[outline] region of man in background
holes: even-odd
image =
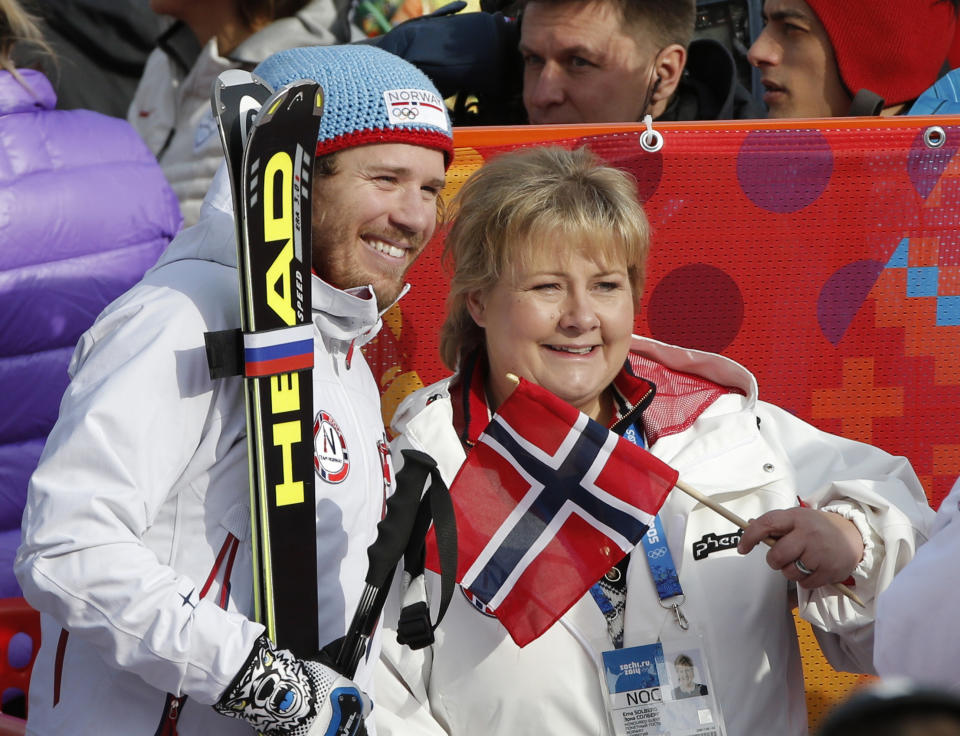
[[[694,39],[696,0],[525,0],[516,19],[497,13],[469,13],[414,19],[371,42],[412,62],[429,75],[445,97],[457,96],[453,119],[460,124],[535,124],[639,122],[646,113],[658,120],[702,120],[762,117],[762,109],[739,82],[734,58],[724,45],[711,39]]]
[[[801,118],[858,115],[893,115],[907,112],[915,99],[936,81],[945,69],[948,52],[955,34],[959,0],[801,0],[765,0],[764,9],[765,27],[749,50],[748,59],[760,71],[770,118]]]

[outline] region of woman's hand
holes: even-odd
[[[766,560],[770,567],[781,572],[786,578],[805,588],[815,588],[823,585],[845,581],[862,559],[864,550],[863,540],[856,526],[850,521],[835,513],[807,508],[797,508],[771,511],[750,522],[744,530],[738,549],[741,554],[747,554],[767,536],[777,540],[767,553]]]

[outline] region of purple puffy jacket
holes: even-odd
[[[55,111],[56,96],[47,78],[35,71],[20,70],[34,97],[8,72],[0,70],[0,597],[21,595],[12,572],[12,561],[20,539],[20,523],[28,480],[37,463],[45,438],[56,420],[60,398],[68,382],[67,366],[78,338],[109,302],[137,282],[180,228],[181,218],[177,201],[150,151],[128,122],[85,110]]]

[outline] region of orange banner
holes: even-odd
[[[745,364],[758,378],[761,396],[825,430],[866,442],[911,459],[935,508],[960,474],[960,168],[960,117],[797,120],[656,125],[663,147],[651,152],[639,145],[645,126],[469,128],[455,131],[457,150],[444,197],[450,198],[474,169],[500,151],[552,141],[568,147],[584,146],[635,176],[654,232],[649,274],[637,331],[666,342],[720,352]],[[445,307],[447,277],[440,264],[440,235],[411,272],[412,292],[387,317],[387,327],[366,351],[382,387],[386,421],[408,393],[447,374],[437,356],[437,338]],[[820,654],[808,624],[798,621],[812,727],[863,678],[833,671]]]
[[[637,331],[667,342],[724,353],[748,366],[758,377],[762,397],[825,429],[909,457],[935,505],[960,473],[960,214],[957,206],[960,169],[955,155],[960,144],[960,118],[904,117],[795,122],[763,121],[656,125],[664,145],[649,153],[639,145],[644,126],[539,126],[457,129],[456,155],[445,196],[451,197],[470,173],[497,152],[550,141],[567,146],[584,146],[635,176],[654,232],[648,281]],[[381,381],[387,419],[404,395],[447,374],[437,356],[437,333],[444,314],[447,276],[440,265],[440,235],[411,272],[412,291],[388,317],[388,327],[367,352]]]

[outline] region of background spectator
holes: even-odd
[[[157,48],[151,53],[127,115],[129,122],[137,129],[159,161],[179,200],[185,225],[193,225],[198,218],[201,202],[223,157],[219,136],[210,105],[211,89],[218,75],[229,67],[251,69],[273,52],[300,46],[326,45],[349,41],[354,35],[337,0],[150,0],[152,10],[178,19],[159,39]]]
[[[154,47],[164,24],[163,20],[149,9],[148,0],[33,0],[27,8],[40,19],[44,37],[55,54],[56,64],[35,47],[25,46],[16,50],[14,56],[19,66],[32,67],[41,62],[57,96],[57,107],[61,109],[89,109],[125,119],[131,100],[141,77],[147,57]]]
[[[909,108],[911,102],[935,82],[944,69],[956,26],[958,0],[765,0],[764,9],[766,25],[749,50],[748,58],[760,71],[770,118],[802,118],[852,115],[899,114]]]
[[[739,81],[734,57],[723,44],[708,38],[694,39],[695,0],[530,0],[522,5],[519,21],[496,13],[469,13],[414,19],[371,42],[415,63],[432,78],[446,97],[456,95],[461,108],[453,110],[457,123],[510,124],[529,123],[637,122],[648,112],[657,120],[697,120],[762,117],[763,111]],[[472,111],[463,100],[472,96],[478,100]]]
[[[890,587],[879,597],[874,659],[878,673],[884,676],[905,676],[927,686],[960,692],[960,642],[954,617],[960,610],[960,587],[957,583],[958,562],[960,558],[960,481],[940,504],[928,542],[919,549],[914,559],[895,577]]]

